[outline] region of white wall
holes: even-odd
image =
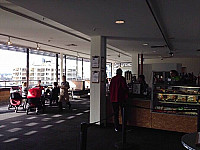
[[[181,68],[182,64],[172,63],[153,63],[152,66],[152,71],[165,71],[178,70],[176,71],[181,72]]]
[[[160,59],[146,59],[144,60],[144,64],[162,63],[181,63],[182,65],[182,67],[186,67],[187,68],[187,72],[193,72],[195,76],[196,75],[197,76],[200,72],[200,58],[167,58],[162,60]]]

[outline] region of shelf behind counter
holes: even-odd
[[[133,97],[128,99],[127,103],[130,107],[127,108],[127,124],[130,126],[134,126],[150,128],[157,129],[172,131],[189,133],[198,131],[197,130],[197,118],[196,116],[184,115],[171,114],[163,113],[152,112],[150,109],[151,104],[151,100],[143,98],[135,98]],[[107,116],[109,116],[113,113],[111,104],[109,94],[107,97]],[[106,122],[111,123],[113,123],[113,119],[111,118]],[[138,108],[140,107],[149,108],[149,109]],[[121,114],[120,116],[120,123],[121,121]],[[132,107],[134,106],[140,106],[138,107]]]

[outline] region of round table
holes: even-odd
[[[196,142],[197,132],[193,133],[190,133],[183,136],[182,135],[181,141],[183,145],[186,149],[193,150],[200,150],[200,147],[198,147],[196,146]]]

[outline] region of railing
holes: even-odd
[[[21,84],[22,83],[28,81],[26,80],[9,80],[11,81],[6,80],[4,81],[0,81],[0,88],[10,88],[14,86],[20,86]],[[29,84],[31,82],[36,82],[39,80],[29,80]],[[14,83],[12,84],[7,84],[9,83]]]

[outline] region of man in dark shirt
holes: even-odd
[[[122,75],[122,71],[119,67],[116,72],[116,76],[111,79],[110,88],[110,100],[112,103],[114,114],[114,121],[115,131],[118,131],[119,129],[119,105],[121,109],[122,112],[122,107],[128,97],[128,89],[125,78]]]

